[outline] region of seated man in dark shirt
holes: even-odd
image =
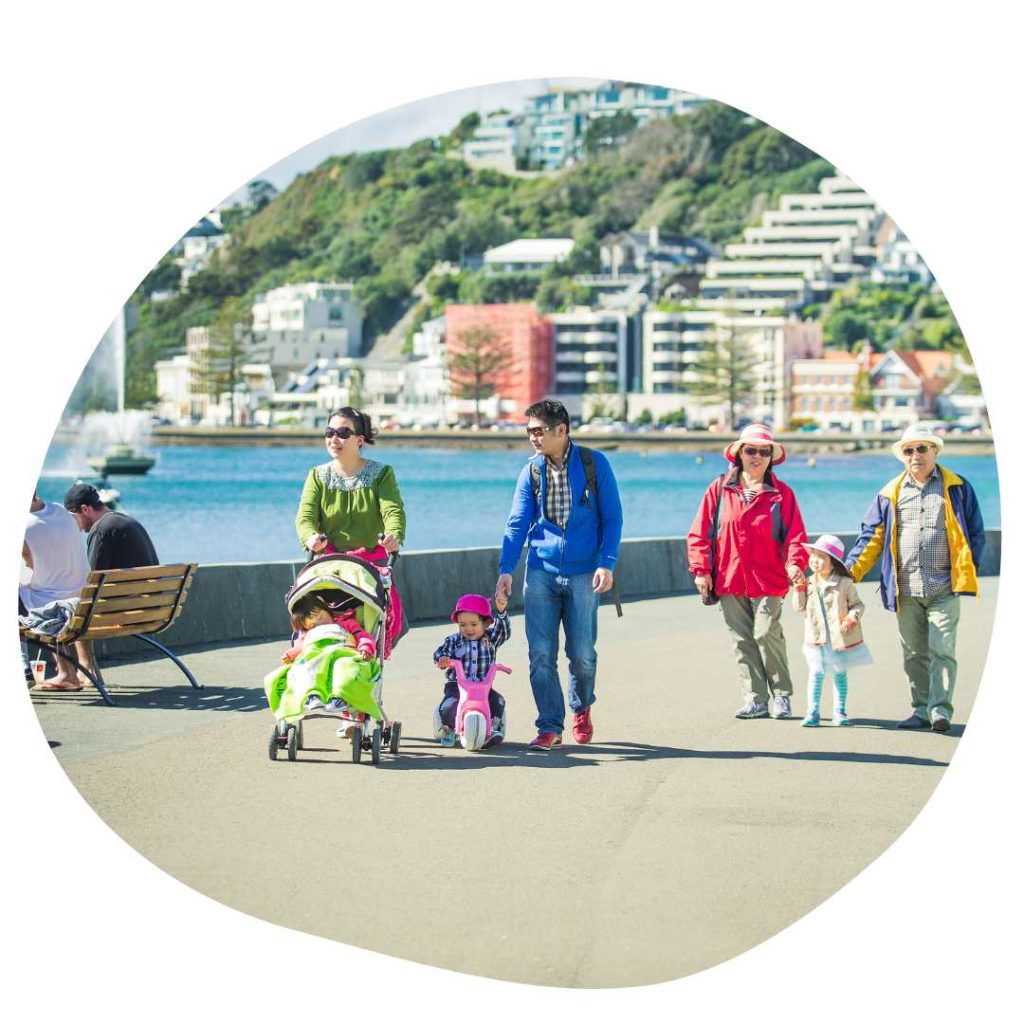
[[[160,564],[154,545],[144,527],[130,516],[108,508],[101,500],[97,489],[86,483],[76,483],[65,493],[64,506],[75,518],[81,530],[87,534],[87,551],[90,568],[94,570],[113,569],[126,569]],[[94,673],[96,669],[91,642],[85,641],[76,645],[80,662],[85,669]],[[84,684],[90,681],[86,677],[79,677]]]
[[[108,508],[100,499],[98,491],[89,484],[76,483],[67,492],[64,499],[65,508],[74,515],[81,530],[87,533],[87,551],[91,569],[131,568],[160,564],[152,541],[144,527],[130,516]]]

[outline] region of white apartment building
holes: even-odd
[[[182,255],[174,260],[181,270],[180,285],[182,289],[186,288],[191,277],[207,266],[214,252],[229,241],[229,237],[221,226],[219,213],[211,212],[190,229],[180,241]]]
[[[529,136],[522,114],[516,115],[505,112],[499,112],[486,115],[472,137],[464,144],[462,150],[464,159],[472,167],[493,169],[509,174],[515,172],[518,158],[527,156],[529,145]]]
[[[318,358],[351,358],[361,354],[363,318],[353,284],[307,282],[274,289],[259,297],[252,307],[254,336],[275,371],[297,372]]]
[[[690,423],[726,422],[727,411],[723,403],[709,403],[706,399],[692,395],[690,388],[697,378],[693,368],[707,345],[733,337],[743,340],[757,361],[754,370],[756,382],[745,411],[750,418],[770,422],[778,429],[788,422],[790,413],[790,367],[796,359],[820,354],[823,347],[820,324],[799,321],[795,317],[752,315],[734,309],[727,312],[714,309],[700,308],[677,311],[649,311],[643,315],[643,343],[644,393],[630,395],[630,414],[635,415],[646,407],[656,419],[669,412],[683,409]]]
[[[628,363],[627,340],[630,316],[625,310],[598,309],[580,307],[563,313],[551,314],[547,317],[552,326],[552,348],[554,363],[552,378],[552,391],[562,400],[571,416],[583,416],[585,396],[598,396],[603,400],[610,401],[626,392],[628,385]]]

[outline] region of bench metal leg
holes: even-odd
[[[105,703],[109,706],[116,706],[106,687],[100,671],[97,666],[95,674],[82,666],[68,648],[56,644],[55,647],[49,648],[55,655],[69,661],[77,672],[81,672],[92,681]]]
[[[191,673],[176,655],[168,648],[147,635],[141,634],[134,634],[138,639],[144,641],[158,649],[173,661],[184,674],[194,688],[203,690],[203,686],[197,682]]]

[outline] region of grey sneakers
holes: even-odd
[[[735,717],[741,719],[753,719],[769,717],[768,705],[751,700],[742,707],[735,713]]]
[[[772,698],[771,707],[771,717],[778,719],[786,719],[790,717],[791,713],[790,699],[788,695],[778,694]]]

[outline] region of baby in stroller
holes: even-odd
[[[363,562],[340,554],[318,559],[305,568],[287,596],[287,605],[296,634],[291,647],[282,655],[280,666],[264,678],[264,688],[281,737],[286,735],[288,726],[313,713],[336,713],[343,719],[337,735],[351,737],[356,727],[370,719],[385,720],[380,703],[381,663],[377,656],[379,642],[366,627],[380,633],[387,599],[374,570]]]

